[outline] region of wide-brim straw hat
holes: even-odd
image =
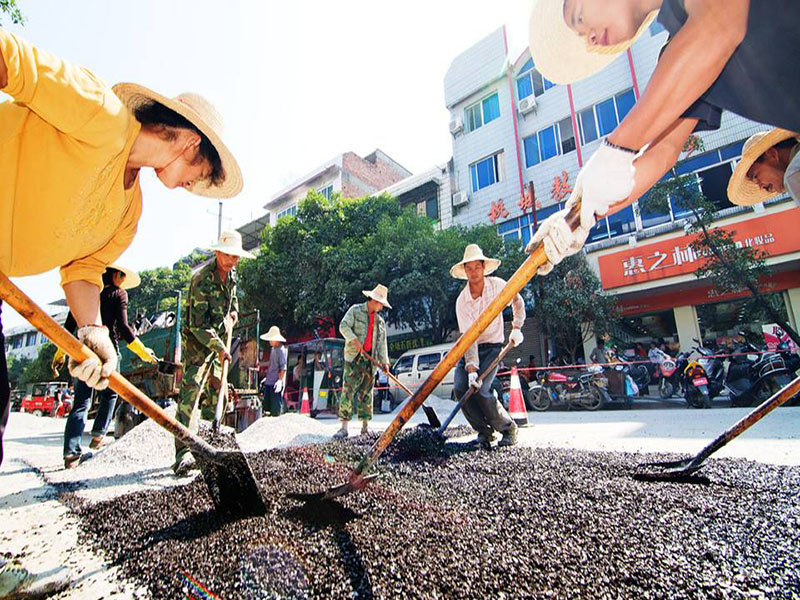
[[[119,271],[125,275],[125,278],[120,287],[122,289],[131,289],[137,287],[141,282],[141,278],[137,272],[122,266],[116,263],[112,263],[105,268]]]
[[[222,117],[213,105],[200,95],[193,93],[183,93],[174,98],[168,98],[145,87],[134,83],[119,83],[113,86],[113,91],[127,107],[133,111],[154,101],[163,105],[184,117],[199,129],[210,141],[220,156],[224,175],[223,181],[218,185],[214,185],[207,181],[199,181],[187,188],[191,193],[205,197],[220,198],[227,198],[235,196],[243,189],[243,179],[241,170],[235,158],[222,139],[224,127]]]
[[[272,325],[267,333],[260,336],[261,339],[267,341],[276,341],[284,343],[287,341],[281,334],[278,326]]]
[[[388,301],[388,291],[387,287],[379,283],[373,290],[362,290],[362,292],[366,297],[379,302],[388,308],[392,308]]]
[[[469,244],[465,249],[462,260],[451,267],[450,272],[451,276],[457,279],[468,279],[464,267],[465,263],[473,261],[484,261],[484,275],[488,275],[494,272],[501,264],[501,260],[486,257],[483,253],[482,249],[476,244]]]
[[[776,128],[769,131],[758,132],[747,139],[742,148],[742,156],[729,181],[727,189],[728,198],[733,204],[748,206],[764,202],[785,192],[782,190],[768,192],[764,190],[756,183],[747,178],[747,173],[757,159],[773,146],[787,139],[798,137],[796,133],[780,128]]]
[[[547,79],[557,84],[568,84],[585,78],[600,71],[616,59],[619,54],[626,51],[656,18],[658,11],[650,12],[632,39],[610,46],[589,46],[586,39],[580,36],[567,26],[563,13],[564,0],[535,0],[529,24],[531,57],[537,70]]]
[[[255,258],[255,255],[242,248],[242,239],[241,234],[237,231],[223,231],[217,243],[206,248],[209,250],[218,251],[231,255],[247,258]]]

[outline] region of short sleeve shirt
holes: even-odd
[[[718,78],[685,113],[683,117],[700,119],[695,131],[715,130],[720,127],[722,111],[727,110],[749,119],[793,131],[800,131],[800,111],[797,104],[800,88],[800,4],[799,0],[750,0],[747,29],[744,39],[734,52]],[[675,36],[688,19],[683,0],[664,0],[657,19],[669,32],[670,37]]]
[[[271,349],[268,369],[265,378],[264,383],[268,385],[274,384],[279,379],[280,371],[285,370],[286,368],[286,350],[281,346]]]

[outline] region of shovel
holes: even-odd
[[[364,475],[375,463],[379,457],[417,410],[428,396],[439,384],[481,334],[512,300],[548,260],[542,243],[540,243],[511,277],[499,294],[476,320],[467,331],[462,334],[452,348],[401,410],[355,469],[350,473],[348,481],[318,494],[305,495],[301,498],[297,494],[292,497],[310,501],[336,498],[364,488],[376,475]],[[581,203],[579,198],[565,218],[573,232],[579,225]]]
[[[441,427],[441,423],[434,409],[423,404],[423,410],[424,410],[429,423],[432,428],[437,428]],[[409,397],[413,396],[413,392],[388,370],[383,371],[391,381],[406,393]],[[363,349],[359,352],[378,368],[384,370],[382,365],[375,360],[372,356],[368,354]]]
[[[632,475],[636,479],[650,481],[689,481],[691,475],[703,467],[707,458],[743,432],[762,419],[773,410],[786,402],[800,392],[800,376],[791,382],[744,417],[716,438],[692,458],[677,461],[655,462],[640,464],[638,470]]]
[[[162,409],[121,375],[115,372],[109,376],[109,387],[130,403],[188,446],[197,460],[216,510],[228,518],[239,518],[266,514],[267,506],[244,454],[238,450],[220,450],[216,449],[165,413]],[[21,315],[77,362],[97,357],[91,351],[45,313],[4,275],[0,272],[0,299],[6,301]]]
[[[230,360],[226,358],[223,362],[220,380],[220,387],[216,406],[214,419],[212,423],[212,431],[217,434],[222,418],[227,392],[227,380]],[[226,321],[227,336],[226,341],[226,352],[230,354],[233,327],[232,324]]]
[[[503,347],[498,355],[486,369],[479,376],[477,382],[479,386],[469,386],[469,389],[464,393],[456,407],[452,410],[450,414],[446,419],[444,423],[439,426],[437,433],[439,436],[443,436],[446,429],[471,396],[481,387],[482,383],[500,363],[506,355],[514,346],[510,341]]]

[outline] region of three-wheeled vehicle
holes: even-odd
[[[21,412],[31,413],[37,416],[48,415],[46,416],[63,417],[68,415],[71,405],[67,402],[59,402],[62,390],[66,391],[69,385],[67,382],[55,381],[36,383],[30,385],[30,391],[23,397],[20,408]]]
[[[337,413],[339,396],[341,392],[344,366],[344,340],[339,338],[322,338],[315,340],[290,344],[287,348],[287,380],[284,397],[288,409],[299,411],[301,407],[303,390],[307,388],[311,416],[315,417],[321,413]]]

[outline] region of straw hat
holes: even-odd
[[[366,297],[379,302],[388,308],[392,308],[388,301],[388,291],[387,287],[381,284],[377,284],[373,290],[362,290],[362,292]]]
[[[278,326],[272,325],[267,333],[260,336],[261,339],[267,341],[276,341],[284,343],[287,341],[281,334]]]
[[[650,12],[632,39],[612,46],[589,46],[585,38],[577,35],[565,22],[563,12],[564,0],[535,0],[530,20],[530,48],[535,67],[546,79],[558,84],[568,84],[585,78],[601,70],[611,63],[619,54],[627,50],[655,19],[659,11]]]
[[[115,263],[106,266],[106,269],[114,269],[124,274],[125,278],[120,287],[122,289],[131,289],[136,287],[141,284],[141,279],[138,273],[120,265]]]
[[[737,165],[728,183],[727,193],[730,200],[733,204],[748,206],[768,200],[783,193],[783,191],[766,192],[759,185],[747,178],[747,173],[757,159],[773,146],[787,139],[794,138],[797,134],[787,130],[776,128],[769,131],[758,132],[747,139],[743,146],[741,159]]]
[[[155,101],[163,105],[184,117],[199,129],[210,140],[220,157],[225,177],[220,185],[213,185],[205,181],[196,182],[187,190],[196,195],[217,198],[227,198],[235,196],[241,191],[243,184],[242,174],[237,161],[222,140],[223,128],[222,117],[211,103],[197,93],[183,93],[172,99],[161,95],[141,85],[130,83],[120,83],[113,86],[113,91],[127,107],[133,111],[137,108]]]
[[[221,234],[217,244],[208,247],[207,250],[218,251],[231,255],[247,258],[254,258],[256,256],[242,248],[242,241],[241,234],[237,231],[223,231]]]
[[[463,259],[451,267],[450,273],[453,278],[468,280],[464,267],[465,263],[473,261],[484,261],[484,275],[488,275],[494,272],[501,264],[500,260],[486,257],[483,253],[482,249],[476,244],[469,244],[465,249]]]

